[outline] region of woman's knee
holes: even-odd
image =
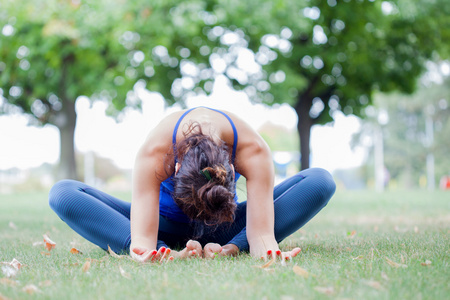
[[[69,202],[75,198],[73,196],[74,192],[78,191],[79,189],[80,182],[73,180],[61,180],[54,185],[51,189],[49,193],[49,205],[59,216],[66,215],[69,208],[70,207]]]
[[[310,174],[309,176],[313,177],[314,184],[316,187],[318,193],[320,193],[321,197],[325,203],[324,204],[325,206],[334,194],[336,189],[336,184],[332,176],[327,170],[320,168],[313,168],[311,169],[310,170]]]

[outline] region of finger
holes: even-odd
[[[156,254],[152,257],[152,262],[153,262],[160,259],[164,253],[166,249],[164,246],[160,248],[159,249]]]
[[[171,249],[169,248],[167,248],[162,255],[159,261],[161,262],[159,263],[165,262],[163,261],[167,259],[165,258],[169,258],[171,251]]]
[[[292,249],[290,253],[290,256],[293,257],[297,256],[301,251],[301,248],[297,248],[299,247]]]
[[[156,255],[157,251],[156,250],[150,251],[148,250],[141,255],[140,255],[133,253],[133,259],[134,259],[139,262],[145,262],[152,258],[153,261],[153,257]]]
[[[282,259],[282,254],[281,250],[277,250],[276,253],[276,257]]]
[[[190,254],[187,256],[192,257],[193,257],[197,255],[197,253],[198,255],[197,250],[193,249],[195,250],[190,250],[188,254]]]
[[[142,248],[133,248],[132,250],[135,254],[140,255],[144,254],[147,250],[148,252],[148,249]]]
[[[267,256],[269,259],[273,259],[274,257],[274,251],[270,250],[267,251]]]
[[[189,240],[186,244],[186,248],[188,248],[190,250],[197,250],[197,252],[201,252],[202,248],[201,244],[197,241],[193,240]]]

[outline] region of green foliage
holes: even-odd
[[[450,132],[450,102],[448,96],[450,92],[449,78],[442,84],[431,84],[427,86],[423,86],[411,96],[397,93],[391,94],[380,94],[375,97],[374,108],[366,110],[366,117],[363,121],[362,131],[354,138],[360,143],[367,137],[371,138],[374,126],[379,126],[377,120],[379,111],[385,111],[389,117],[388,123],[383,126],[384,148],[384,156],[385,164],[390,173],[391,178],[403,185],[410,186],[418,186],[420,178],[426,176],[426,157],[428,153],[433,153],[435,161],[435,175],[437,182],[442,176],[450,174],[450,158],[447,150],[450,146],[449,140]],[[426,130],[427,117],[433,122],[433,142],[429,141]]]

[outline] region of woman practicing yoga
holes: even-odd
[[[132,203],[122,201],[78,181],[64,180],[55,184],[49,195],[50,206],[64,222],[86,239],[106,250],[109,246],[114,252],[128,252],[137,261],[163,261],[194,256],[212,258],[218,255],[236,255],[241,251],[249,251],[252,256],[259,258],[278,257],[283,260],[295,256],[300,252],[299,247],[282,253],[277,244],[299,229],[325,206],[334,193],[336,184],[326,170],[315,168],[304,170],[274,187],[274,172],[271,152],[264,140],[244,121],[231,113],[204,107],[198,107],[169,115],[152,130],[137,154],[133,174]],[[247,198],[238,200],[236,194],[236,181],[242,175],[246,178]]]

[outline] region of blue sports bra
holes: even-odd
[[[175,202],[172,197],[172,192],[174,191],[173,182],[173,175],[161,183],[160,188],[160,200],[159,198],[160,213],[161,215],[170,219],[174,221],[185,223],[189,223],[191,221],[182,211]],[[203,107],[217,112],[223,115],[227,118],[231,125],[233,130],[234,136],[231,161],[234,164],[238,139],[238,134],[235,126],[233,122],[229,116],[223,112],[218,110],[201,106]],[[175,149],[176,145],[176,138],[179,126],[186,115],[193,110],[200,107],[196,107],[188,110],[180,117],[176,124],[173,132],[173,136],[172,141],[173,141],[174,153],[176,153]],[[235,181],[239,180],[240,174],[236,172],[235,175]],[[237,194],[234,199],[237,203]],[[175,162],[177,159],[175,156]]]

